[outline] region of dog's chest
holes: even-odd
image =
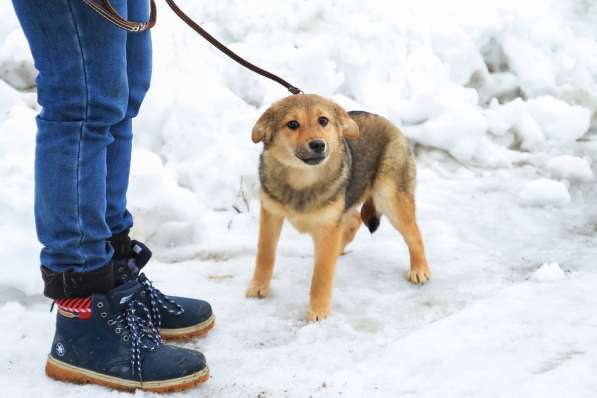
[[[340,220],[343,214],[344,204],[343,197],[323,207],[313,211],[303,212],[295,210],[286,205],[284,205],[273,199],[266,193],[262,192],[261,197],[261,205],[265,207],[270,212],[286,218],[291,225],[300,232],[305,233],[312,233],[318,229],[325,228],[332,225],[336,225]]]

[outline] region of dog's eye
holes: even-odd
[[[327,117],[323,116],[321,116],[318,121],[319,121],[319,124],[323,127],[327,126],[329,122],[329,119]]]
[[[292,130],[297,130],[300,126],[299,122],[295,120],[292,120],[287,123],[287,127]]]

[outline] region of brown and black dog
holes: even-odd
[[[416,222],[414,197],[416,169],[414,159],[408,148],[406,139],[392,123],[383,117],[365,112],[347,112],[335,103],[319,96],[302,94],[285,98],[273,104],[258,120],[252,132],[252,139],[255,143],[264,142],[259,171],[261,184],[261,205],[259,238],[255,272],[246,293],[247,297],[264,297],[268,295],[276,254],[276,249],[284,218],[297,229],[312,236],[315,244],[315,263],[311,286],[307,320],[323,320],[330,314],[333,281],[337,259],[347,244],[354,239],[362,220],[372,233],[378,228],[381,215],[385,215],[402,235],[408,247],[410,255],[410,271],[407,279],[414,283],[425,283],[431,277],[420,232]]]

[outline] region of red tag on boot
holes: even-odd
[[[91,296],[86,298],[76,298],[56,299],[55,302],[58,307],[58,313],[63,316],[69,318],[77,318],[83,320],[87,320],[91,318]]]

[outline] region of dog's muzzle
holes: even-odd
[[[321,140],[313,140],[308,143],[308,150],[301,149],[294,155],[305,163],[311,165],[317,165],[323,162],[326,158],[328,154],[328,147],[325,141]]]

